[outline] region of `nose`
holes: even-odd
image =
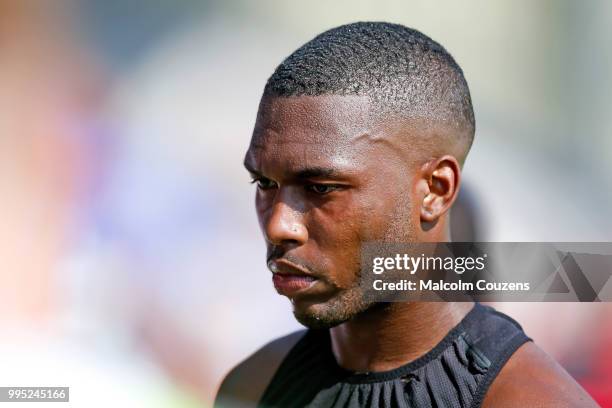
[[[281,245],[291,243],[301,245],[306,243],[308,239],[308,231],[302,220],[304,214],[292,208],[285,201],[277,200],[270,210],[269,216],[264,222],[263,229],[267,241],[274,245]]]

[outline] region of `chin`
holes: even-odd
[[[305,304],[299,304],[302,302],[294,302],[294,306],[293,313],[297,321],[308,328],[315,329],[328,329],[339,325],[352,319],[372,306],[373,305],[364,302],[362,294],[354,291],[347,291],[325,302]]]
[[[311,329],[328,329],[336,326],[350,319],[342,319],[325,315],[322,315],[317,313],[313,313],[294,310],[294,315],[297,321],[304,326]]]

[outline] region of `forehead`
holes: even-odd
[[[281,136],[283,142],[308,141],[320,143],[345,142],[371,129],[370,117],[371,111],[368,97],[328,95],[325,96],[271,97],[262,99],[252,140],[254,144],[276,141],[280,142],[277,136]]]
[[[262,99],[251,142],[246,158],[246,163],[257,166],[272,162],[282,162],[283,167],[289,166],[293,163],[302,165],[347,164],[356,160],[362,162],[371,156],[375,156],[379,142],[387,143],[382,137],[381,132],[375,125],[370,102],[367,97],[330,95],[325,96],[274,97]]]

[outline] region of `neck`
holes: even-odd
[[[460,322],[473,306],[473,302],[458,303],[436,302],[400,302],[378,305],[352,320],[330,329],[333,353],[339,365],[348,370],[360,372],[385,371],[399,367],[427,353],[455,326]]]

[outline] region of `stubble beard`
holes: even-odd
[[[363,290],[359,285],[359,277],[356,283],[353,287],[343,290],[336,296],[324,303],[316,304],[304,309],[295,307],[293,311],[295,317],[298,322],[307,327],[313,329],[326,329],[334,327],[352,319],[356,316],[367,311],[371,307],[376,303],[367,300]]]
[[[379,306],[377,302],[370,300],[375,297],[367,294],[374,290],[366,285],[362,285],[361,272],[361,262],[358,262],[353,285],[349,288],[343,290],[325,303],[314,304],[304,309],[295,307],[293,311],[296,320],[303,325],[312,329],[328,329],[339,325],[366,313],[370,310]],[[391,216],[389,224],[384,233],[380,238],[374,240],[385,242],[410,242],[414,236],[415,227],[409,221],[410,208],[408,199],[402,204],[398,204]],[[408,197],[406,193],[404,197]]]

